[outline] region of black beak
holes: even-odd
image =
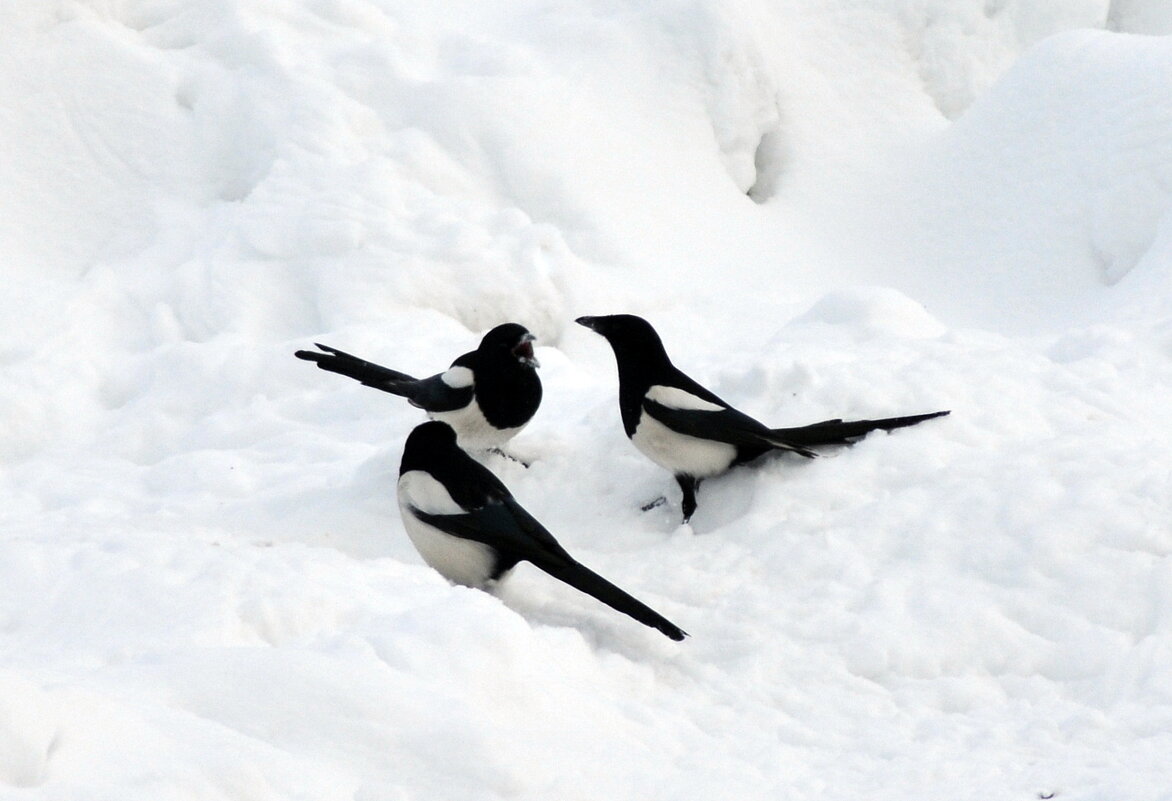
[[[575,322],[591,330],[598,331],[595,325],[597,318],[595,317],[587,316],[583,316],[576,319]]]

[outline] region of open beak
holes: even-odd
[[[540,364],[535,355],[533,345],[535,339],[534,335],[530,333],[526,333],[518,344],[511,351],[516,358],[522,363],[533,368],[539,368]]]

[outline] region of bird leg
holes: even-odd
[[[684,474],[677,474],[675,478],[681,489],[683,494],[682,504],[683,522],[687,524],[697,507],[696,492],[700,482],[695,477]]]

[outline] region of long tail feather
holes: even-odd
[[[680,641],[687,637],[687,633],[647,606],[576,561],[564,566],[538,565],[544,570],[556,578],[595,598],[605,604],[662,633],[673,640]]]
[[[930,413],[873,420],[844,421],[839,418],[799,427],[772,429],[771,434],[799,450],[804,447],[837,444],[846,444],[875,430],[889,430],[914,425],[927,420],[951,414],[949,410]]]
[[[325,353],[302,350],[296,351],[294,355],[298,358],[316,363],[319,368],[355,379],[363,384],[392,394],[404,396],[409,394],[417,379],[411,376],[361,359],[345,352],[319,343],[314,344]]]

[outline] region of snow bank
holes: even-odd
[[[1114,315],[1144,293],[1128,277],[1151,251],[1159,262],[1158,235],[1169,212],[1169,170],[1172,163],[1172,112],[1160,93],[1172,77],[1172,51],[1166,39],[1085,31],[1053,37],[1030,49],[997,84],[944,133],[926,140],[916,154],[897,157],[888,166],[862,178],[859,194],[834,206],[834,213],[865,207],[859,227],[835,247],[838,259],[865,265],[846,269],[873,277],[877,273],[906,291],[914,292],[936,313],[959,323],[1010,326],[1019,330],[1059,329],[1068,324],[1088,324]]]

